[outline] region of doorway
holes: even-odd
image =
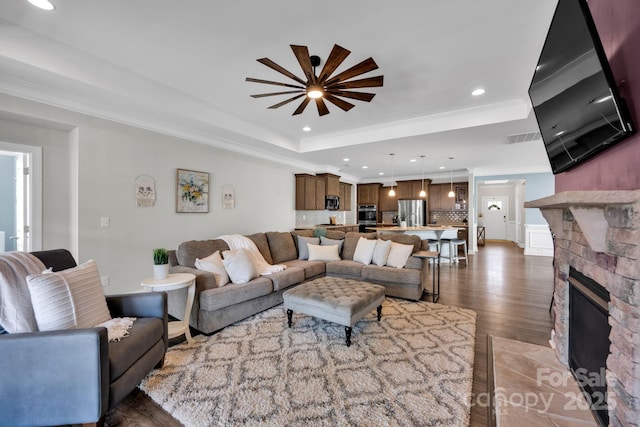
[[[41,147],[36,147],[0,142],[0,251],[30,251],[42,249],[42,229],[40,175],[41,177]]]
[[[482,197],[482,211],[485,229],[485,238],[488,240],[507,240],[507,220],[509,216],[508,212],[509,200],[508,196],[494,196],[490,197]]]

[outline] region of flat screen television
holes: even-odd
[[[634,128],[624,100],[619,93],[586,0],[559,0],[529,89],[529,94],[545,147],[554,174],[562,172],[599,153],[634,133]]]

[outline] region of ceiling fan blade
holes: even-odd
[[[268,84],[281,86],[295,88],[304,89],[305,87],[306,86],[302,86],[284,83],[253,78],[247,77],[245,80],[249,82]]]
[[[268,107],[270,109],[275,109],[287,104],[303,96],[307,96],[305,95],[307,94],[303,93],[288,99],[281,102]]]
[[[325,93],[325,99],[330,102],[337,106],[343,110],[348,111],[355,106],[355,105],[341,99],[340,99],[333,95],[328,93]]]
[[[324,98],[316,98],[315,100],[319,115],[322,116],[330,113],[329,112],[329,111],[323,99]]]
[[[351,52],[348,50],[336,44],[335,44],[327,59],[319,76],[318,81],[321,82],[329,78],[329,77],[338,67]]]
[[[371,57],[367,59],[344,71],[328,80],[325,83],[325,85],[329,85],[337,82],[347,80],[358,75],[377,69],[378,67],[374,60]]]
[[[272,96],[279,95],[292,94],[297,93],[301,93],[300,89],[295,91],[286,91],[270,93],[259,94],[251,95],[250,96],[254,98],[259,98]]]
[[[306,86],[306,82],[301,79],[289,71],[267,58],[262,58],[257,60],[259,62],[288,77],[305,86]]]
[[[315,84],[316,79],[311,62],[309,52],[307,46],[290,45],[290,46],[304,73],[307,79],[310,84]]]
[[[297,115],[302,113],[310,101],[311,98],[307,97],[305,97],[305,98],[295,111],[294,111],[292,115]]]
[[[337,82],[330,85],[327,85],[327,89],[346,89],[355,88],[374,87],[378,87],[383,86],[383,76],[375,76],[377,77],[363,78],[365,79],[354,80],[342,82]]]
[[[371,93],[357,92],[346,91],[336,90],[327,90],[326,93],[336,96],[343,97],[369,102],[372,100],[375,95]]]

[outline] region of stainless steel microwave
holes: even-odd
[[[328,210],[338,210],[340,206],[340,203],[339,196],[335,196],[327,195],[325,198],[325,209]]]

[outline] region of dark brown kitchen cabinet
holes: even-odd
[[[340,211],[351,211],[351,200],[352,184],[350,184],[339,182]]]
[[[340,177],[336,175],[327,173],[323,174],[320,174],[316,176],[325,182],[325,187],[326,195],[335,196],[340,196],[340,183],[339,181]]]
[[[378,206],[379,200],[379,191],[381,184],[377,183],[372,184],[361,184],[357,185],[357,190],[358,194],[357,196],[358,204],[365,205],[365,204],[370,205],[374,204]]]
[[[325,181],[313,175],[305,174],[296,174],[296,210],[323,210],[325,201]]]

